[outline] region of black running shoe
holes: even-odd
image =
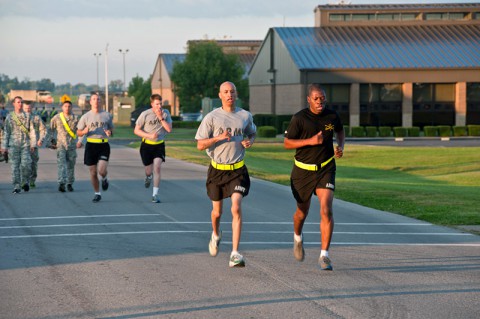
[[[67,189],[69,192],[73,192],[74,190],[71,184],[67,184]]]
[[[101,199],[101,195],[95,194],[94,198],[93,198],[92,202],[96,203],[100,201]]]
[[[30,184],[26,183],[22,186],[22,189],[26,192],[28,192],[30,189],[29,185]]]
[[[108,191],[109,183],[109,182],[107,178],[106,178],[102,180],[102,190],[106,191],[107,189]]]
[[[12,194],[20,194],[21,193],[21,189],[19,189],[15,188],[12,192]]]
[[[66,192],[65,185],[66,184],[59,184],[58,191],[62,192]]]

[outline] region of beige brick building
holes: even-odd
[[[480,124],[480,3],[448,4],[320,5],[314,9],[315,27],[296,27],[270,28],[250,69],[250,109],[253,114],[292,114],[306,106],[306,89],[309,83],[318,82],[323,84],[327,92],[328,107],[337,110],[346,125],[400,126],[453,125]]]

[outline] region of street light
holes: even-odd
[[[125,66],[125,56],[129,51],[129,49],[124,49],[126,50],[119,49],[119,51],[123,56],[123,80],[124,88],[124,92],[126,92],[126,83]]]
[[[96,53],[92,54],[96,57],[97,62],[96,66],[97,80],[97,90],[99,90],[99,59],[101,55],[101,53]]]

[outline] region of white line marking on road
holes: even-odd
[[[109,232],[87,233],[75,233],[53,234],[49,234],[27,235],[20,235],[4,236],[0,236],[0,239],[7,239],[30,238],[37,238],[60,237],[93,236],[118,235],[124,235],[149,234],[172,233],[211,233],[211,231],[187,231],[183,230],[181,231],[140,231],[118,232]]]
[[[35,220],[56,219],[65,219],[86,218],[99,218],[120,217],[127,217],[148,216],[162,216],[159,214],[119,214],[115,215],[93,215],[71,216],[55,216],[35,217],[13,218],[0,218],[0,221],[4,221],[25,220]]]
[[[155,234],[175,234],[198,233],[210,233],[210,230],[159,230],[155,231],[136,231],[114,232],[103,232],[81,233],[73,233],[51,234],[22,235],[0,236],[0,239],[9,239],[32,238],[66,237],[87,236],[96,236],[119,235],[132,235]],[[473,236],[472,234],[456,233],[437,233],[434,235],[447,236]],[[244,233],[268,233],[291,234],[291,231],[277,232],[251,231],[244,231]],[[289,242],[241,242],[248,244],[260,243],[269,244],[292,244]],[[404,235],[430,235],[432,234],[426,233],[401,233]],[[351,234],[356,234],[360,235],[364,234],[360,232]],[[383,235],[387,233],[371,233],[374,234],[379,234]],[[397,235],[394,233],[388,233],[386,234]],[[229,233],[232,231],[225,231],[225,233]],[[398,243],[399,246],[402,243]],[[353,243],[347,243],[350,244],[355,244]],[[313,233],[317,232],[310,232]]]
[[[480,247],[480,243],[387,243],[365,242],[332,242],[331,245],[349,245],[360,246],[364,245],[383,246],[447,246],[470,247]],[[293,242],[246,242],[242,241],[240,245],[286,245],[290,246],[293,245]],[[305,245],[316,245],[318,246],[322,243],[318,242],[304,242]],[[222,241],[221,245],[222,244],[233,244],[228,241]]]

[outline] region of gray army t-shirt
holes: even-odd
[[[77,125],[78,130],[82,130],[86,127],[89,127],[88,132],[86,135],[87,138],[103,139],[108,138],[104,130],[113,130],[112,118],[111,114],[105,111],[101,111],[98,113],[94,113],[93,111],[89,111],[82,116],[79,121],[78,126]]]
[[[215,109],[206,115],[202,121],[197,131],[195,138],[197,140],[211,138],[222,134],[225,130],[229,130],[232,136],[229,142],[226,140],[216,143],[206,150],[207,155],[217,163],[224,164],[232,164],[243,160],[245,153],[245,149],[241,143],[244,137],[256,133],[256,128],[251,113],[240,108],[236,107],[234,112],[228,112],[220,108]]]
[[[157,141],[164,140],[168,132],[167,132],[154,112],[153,109],[149,109],[142,112],[136,121],[136,125],[140,127],[144,131],[147,133],[157,132],[158,136]],[[163,118],[167,123],[171,124],[172,120],[169,111],[166,109],[162,109],[163,114]]]

